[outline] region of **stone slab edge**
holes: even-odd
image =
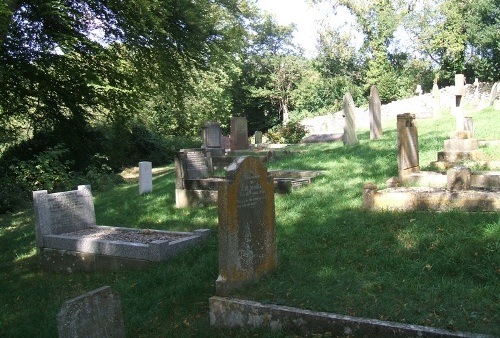
[[[294,332],[302,334],[312,334],[329,333],[335,336],[394,337],[459,337],[482,338],[493,338],[493,336],[463,332],[455,332],[429,327],[370,319],[366,319],[323,312],[317,312],[290,307],[273,305],[266,305],[256,302],[238,299],[214,296],[209,299],[209,305],[210,325],[217,327],[222,327],[252,329],[262,328],[274,331],[281,331]]]

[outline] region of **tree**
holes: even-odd
[[[90,158],[89,154],[80,152],[89,141],[88,134],[99,124],[111,125],[118,147],[121,134],[131,131],[131,123],[147,120],[146,104],[151,97],[162,96],[169,107],[181,107],[185,97],[195,85],[194,76],[207,69],[217,60],[221,61],[240,44],[244,21],[249,5],[246,0],[162,0],[15,0],[3,2],[0,7],[0,86],[2,93],[0,100],[0,121],[5,132],[10,132],[13,137],[4,141],[42,137],[48,140],[47,133],[59,134],[55,141],[66,143],[73,154],[81,159]],[[89,151],[97,151],[93,146],[88,146]]]

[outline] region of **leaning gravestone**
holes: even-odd
[[[356,132],[355,119],[355,106],[351,95],[348,91],[344,97],[343,101],[344,121],[344,132],[343,139],[344,145],[354,145],[358,143]]]
[[[139,162],[139,194],[141,195],[143,194],[152,192],[153,188],[152,183],[152,164],[151,162],[143,161],[144,162]]]
[[[489,106],[493,106],[493,105],[498,94],[498,83],[494,83],[491,90],[489,100]]]
[[[125,333],[120,299],[118,294],[112,291],[109,286],[105,286],[67,301],[63,305],[57,316],[57,323],[59,338],[80,338],[125,337]]]
[[[249,148],[248,135],[248,126],[246,117],[231,117],[230,122],[230,130],[231,134],[230,139],[230,150],[245,150]]]
[[[370,140],[379,139],[383,133],[381,125],[381,102],[378,91],[377,86],[373,85],[370,90],[369,104],[370,126]]]
[[[219,247],[219,276],[216,282],[216,291],[218,295],[223,296],[252,280],[256,280],[275,268],[277,264],[277,256],[275,222],[274,189],[273,179],[268,174],[260,159],[253,157],[240,157],[231,164],[226,170],[226,181],[219,186],[218,197]]]

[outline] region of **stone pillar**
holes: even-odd
[[[464,118],[463,103],[465,95],[465,78],[464,74],[455,74],[455,104],[454,111],[456,119],[456,131],[460,131],[464,130]]]
[[[345,94],[343,101],[344,121],[344,132],[343,139],[344,145],[353,145],[358,144],[357,133],[356,135],[355,114],[355,106],[351,95],[349,92]]]
[[[378,91],[377,86],[373,85],[370,90],[369,104],[370,126],[370,139],[372,140],[377,139],[381,137],[383,133],[381,125],[381,102]]]
[[[139,162],[139,194],[141,195],[143,194],[152,192],[153,187],[152,186],[152,164],[151,162],[143,161],[144,162]]]
[[[418,132],[415,123],[415,114],[407,113],[397,115],[398,148],[398,168],[399,178],[404,182],[404,177],[412,173],[420,172],[418,148]]]

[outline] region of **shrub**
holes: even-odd
[[[272,128],[268,131],[267,136],[272,143],[284,143],[295,144],[300,142],[307,133],[305,127],[298,122],[290,122],[285,125],[279,125]]]

